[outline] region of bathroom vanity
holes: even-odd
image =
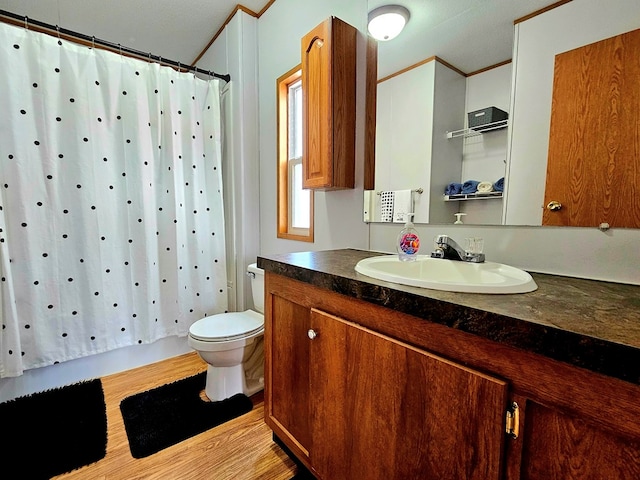
[[[480,479],[640,479],[640,287],[533,273],[538,289],[526,294],[497,295],[447,292],[390,284],[354,272],[357,261],[380,254],[355,249],[259,256],[257,265],[265,270],[265,420],[278,438],[320,479]]]

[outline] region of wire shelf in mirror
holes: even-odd
[[[489,123],[485,124],[481,126],[474,127],[474,129],[468,128],[452,131],[447,132],[446,135],[448,139],[460,137],[465,137],[463,138],[471,137],[494,131],[503,129],[508,126],[508,120],[502,120],[497,122]]]
[[[466,194],[443,195],[445,201],[453,201],[476,200],[482,200],[498,198],[503,198],[503,192],[497,192],[486,192]]]

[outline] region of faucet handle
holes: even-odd
[[[481,253],[474,253],[466,252],[463,260],[467,262],[474,263],[483,263],[485,260],[485,254]]]
[[[473,254],[479,254],[483,253],[484,243],[484,239],[481,237],[470,237],[465,239],[465,252]]]
[[[448,238],[449,238],[448,235],[447,235],[439,234],[441,235],[437,235],[434,239],[434,243],[437,245],[447,244]]]
[[[434,239],[434,249],[430,255],[433,258],[438,258],[442,259],[445,258],[445,254],[444,249],[448,242],[448,235],[437,235]]]
[[[470,237],[465,239],[465,256],[464,260],[468,262],[475,263],[481,263],[485,261],[485,256],[483,252],[484,244],[483,238],[479,237]]]

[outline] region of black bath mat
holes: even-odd
[[[1,471],[6,472],[20,472],[15,478],[34,479],[46,479],[98,461],[106,456],[107,434],[107,421],[105,401],[101,381],[94,379],[17,398],[0,404],[0,431],[3,439]]]
[[[199,374],[144,392],[125,398],[120,405],[131,453],[134,458],[143,458],[250,411],[253,407],[252,401],[245,394],[238,394],[219,402],[204,401],[200,397],[200,392],[205,388],[206,372]]]

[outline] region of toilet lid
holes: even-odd
[[[243,312],[235,312],[210,316],[197,321],[189,327],[189,332],[190,336],[198,340],[205,341],[225,341],[237,339],[252,335],[264,328],[264,316],[252,310],[248,310]]]

